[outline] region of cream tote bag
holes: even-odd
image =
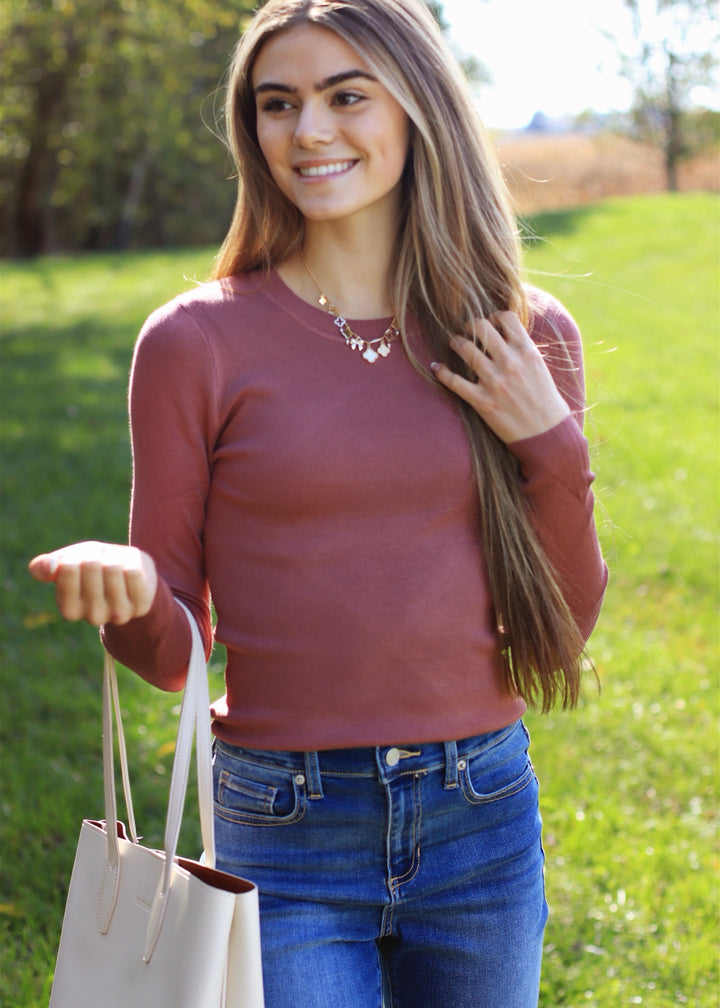
[[[179,721],[163,850],[155,851],[140,845],[135,828],[114,661],[106,654],[103,695],[103,747],[105,821],[83,820],[68,895],[49,1008],[264,1008],[257,889],[251,882],[215,870],[210,726],[207,672],[199,631],[189,611],[179,602],[187,615],[193,636],[192,653]],[[195,734],[200,814],[205,863],[178,857],[176,853]],[[130,832],[118,821],[113,760],[113,708],[117,727],[122,779]]]

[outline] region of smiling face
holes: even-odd
[[[378,215],[395,215],[399,204],[399,184],[407,157],[409,138],[408,118],[400,105],[377,79],[353,47],[329,29],[307,23],[287,29],[271,37],[261,49],[253,67],[252,82],[256,99],[258,141],[276,185],[308,221],[325,222],[367,217],[376,227]]]

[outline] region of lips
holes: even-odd
[[[338,161],[312,165],[298,165],[293,170],[302,178],[312,179],[317,178],[326,178],[342,174],[350,170],[357,162],[353,160]]]

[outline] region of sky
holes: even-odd
[[[490,71],[494,82],[479,91],[479,107],[486,125],[492,128],[521,129],[538,110],[553,118],[576,114],[587,109],[602,112],[628,110],[632,95],[630,86],[618,73],[617,44],[607,38],[605,31],[627,46],[631,36],[631,17],[621,0],[444,0],[444,16],[450,26],[449,37],[456,52],[462,55],[475,55]],[[713,95],[697,94],[697,100],[717,108],[720,103],[718,92]]]

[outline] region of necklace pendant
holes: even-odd
[[[363,359],[369,363],[374,363],[378,359],[379,353],[375,351],[373,347],[368,343],[365,348],[364,352],[362,354]]]
[[[331,315],[334,324],[344,339],[346,347],[354,351],[359,351],[366,362],[371,364],[376,362],[379,357],[386,358],[390,353],[392,340],[401,336],[395,315],[382,337],[368,341],[359,336],[353,331],[348,322],[337,310],[334,305],[322,290],[305,262],[301,250],[299,250],[300,258],[307,274],[319,291],[318,304]]]

